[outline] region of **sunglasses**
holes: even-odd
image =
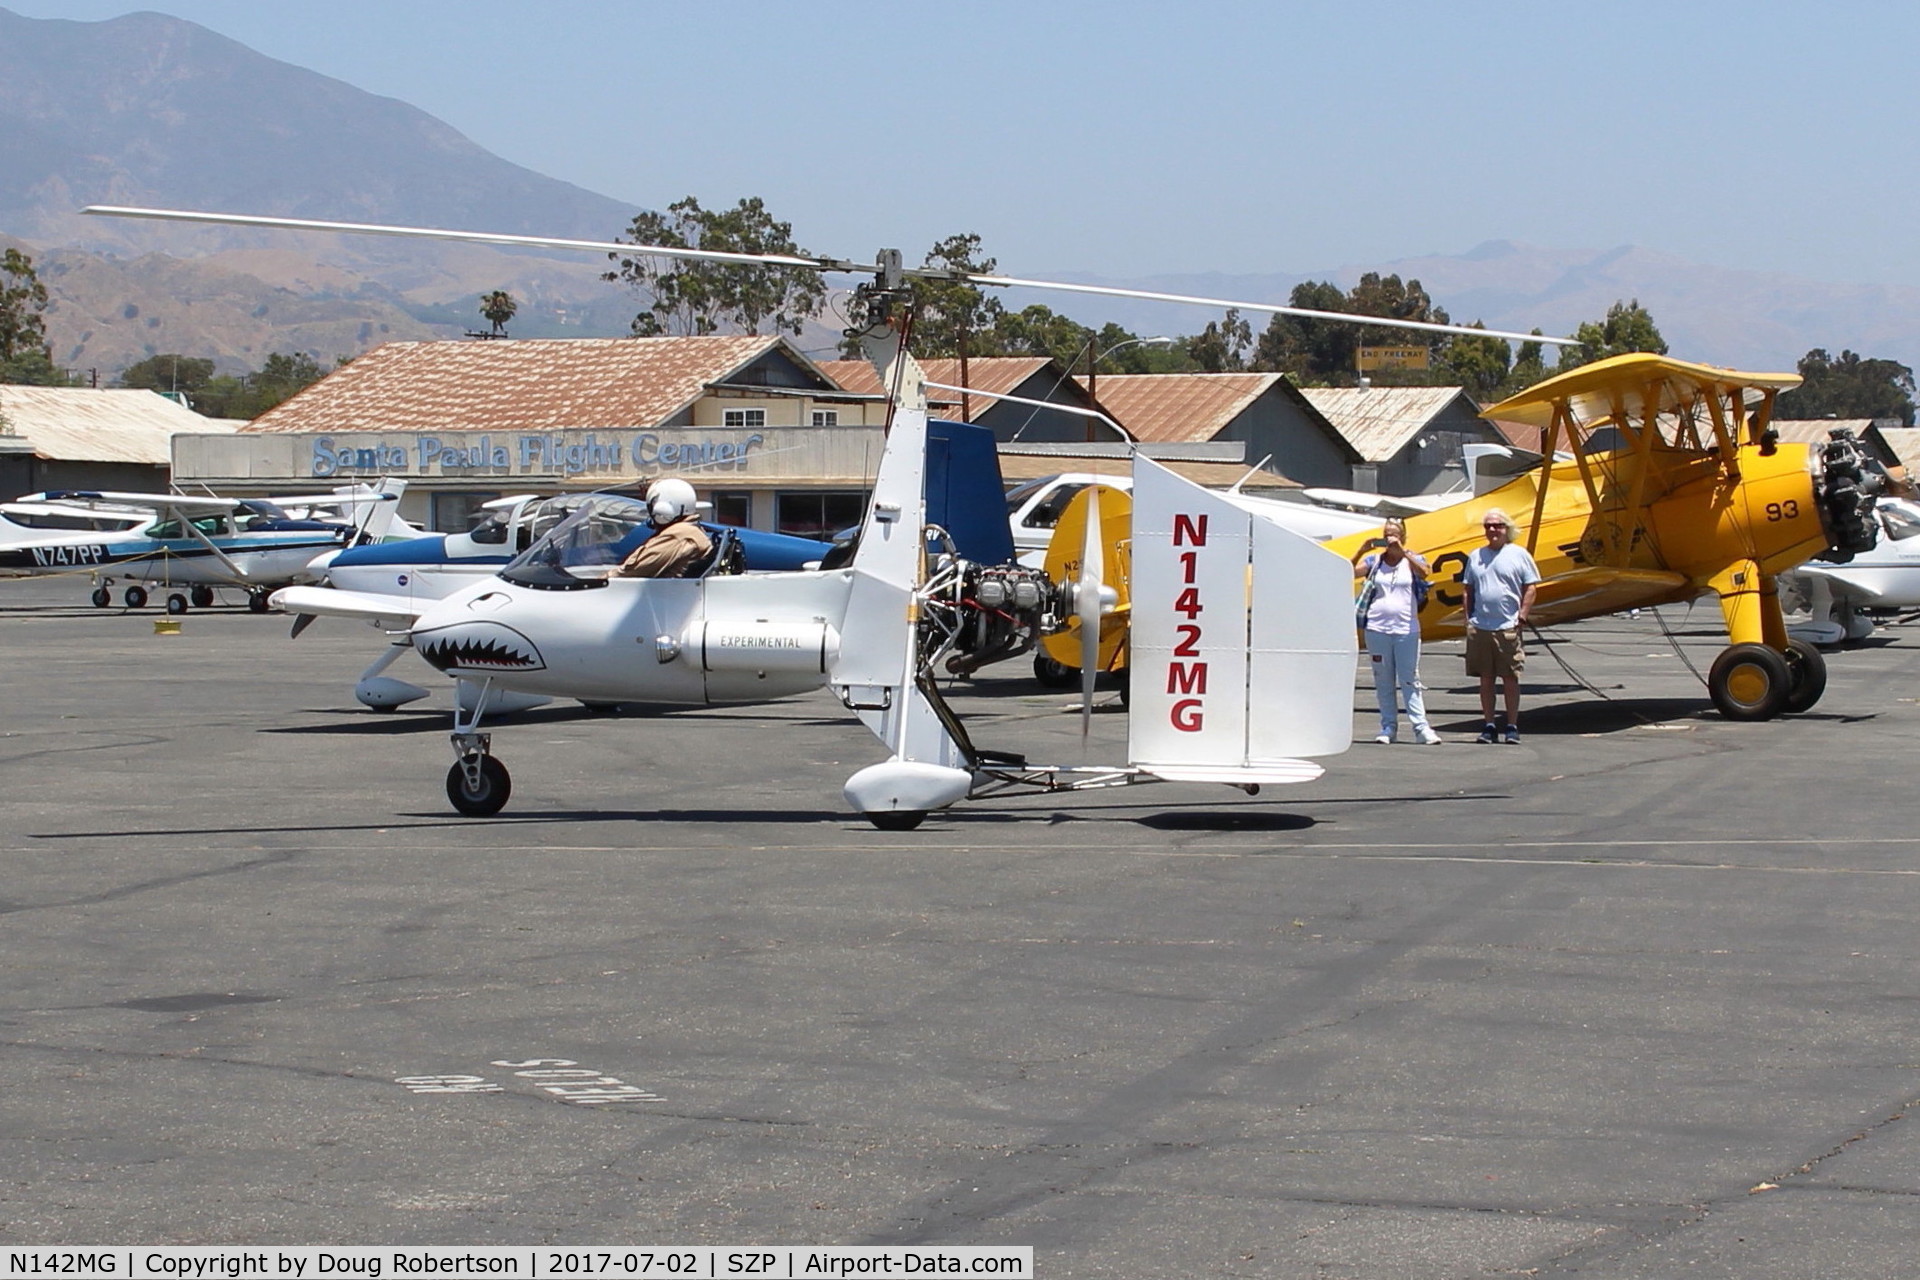
[[[1483,524],[1483,530],[1505,530],[1511,526],[1501,522],[1490,522]]]

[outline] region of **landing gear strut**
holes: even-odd
[[[478,731],[478,725],[487,707],[491,681],[481,685],[468,710],[462,711],[462,699],[455,697],[454,730],[450,737],[456,758],[446,777],[446,792],[454,808],[464,816],[487,817],[498,813],[506,804],[511,792],[511,781],[508,769],[490,754],[491,734]]]

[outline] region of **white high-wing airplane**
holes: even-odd
[[[1841,562],[1812,559],[1779,576],[1784,596],[1804,601],[1810,617],[1788,623],[1789,634],[1822,646],[1865,639],[1876,627],[1868,613],[1920,610],[1920,535],[1920,504],[1910,499],[1880,497],[1875,504],[1878,539],[1873,549]]]
[[[43,521],[95,517],[122,527],[90,530],[42,527],[0,530],[0,577],[86,573],[94,584],[91,599],[96,606],[107,607],[115,580],[129,580],[123,599],[129,609],[146,605],[149,585],[171,590],[166,608],[176,614],[211,605],[216,586],[246,589],[250,608],[264,613],[270,589],[305,579],[308,565],[319,552],[379,539],[390,528],[404,482],[396,481],[382,489],[357,486],[324,496],[344,517],[337,520],[295,518],[273,501],[132,492],[56,491],[31,496],[15,507]],[[322,499],[301,500],[311,508]]]

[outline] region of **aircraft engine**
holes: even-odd
[[[923,631],[923,657],[929,664],[940,662],[949,674],[967,675],[987,665],[1026,653],[1036,644],[1043,618],[1053,604],[1054,590],[1043,571],[1014,565],[982,565],[957,560],[928,583]]]
[[[1830,551],[1821,558],[1837,563],[1847,563],[1854,555],[1871,550],[1876,543],[1875,499],[1890,488],[1890,478],[1882,465],[1871,455],[1849,429],[1834,430],[1829,441],[1809,451],[1819,462],[1814,483],[1823,524],[1830,540]]]

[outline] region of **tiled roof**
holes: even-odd
[[[148,390],[112,390],[0,385],[0,419],[4,419],[6,433],[28,440],[37,456],[50,460],[80,462],[118,462],[165,466],[172,464],[171,439],[178,433],[220,433],[234,431],[234,424],[205,418],[172,400]]]
[[[1102,404],[1139,440],[1158,443],[1211,440],[1284,376],[1273,373],[1172,373],[1112,375],[1097,378],[1095,385]]]
[[[969,360],[966,386],[988,392],[1007,394],[1048,365],[1048,357],[984,357]],[[867,361],[848,359],[822,362],[817,366],[845,390],[866,394],[885,393],[873,364]],[[929,381],[954,386],[961,386],[960,363],[957,358],[936,358],[919,361]],[[929,397],[930,406],[943,407],[958,402],[958,395],[947,392],[931,392]],[[986,407],[986,401],[974,405],[976,412]]]
[[[1303,388],[1300,393],[1333,424],[1335,428],[1368,463],[1388,462],[1417,434],[1454,401],[1466,397],[1462,387],[1421,387]],[[1477,413],[1469,399],[1470,410]]]
[[[1073,472],[1101,475],[1131,476],[1132,460],[1122,457],[1101,457],[1095,458],[1001,453],[1000,463],[1003,479],[1010,485],[1050,475]],[[1197,484],[1213,488],[1225,488],[1245,480],[1243,489],[1250,493],[1280,489],[1298,489],[1302,487],[1296,482],[1268,471],[1249,469],[1245,464],[1196,461],[1180,459],[1158,459],[1162,465]]]
[[[698,399],[709,384],[724,381],[784,342],[772,335],[568,340],[401,342],[377,347],[254,421],[246,430],[291,432],[504,430],[520,431],[661,424]],[[788,355],[805,369],[817,367],[789,346]]]

